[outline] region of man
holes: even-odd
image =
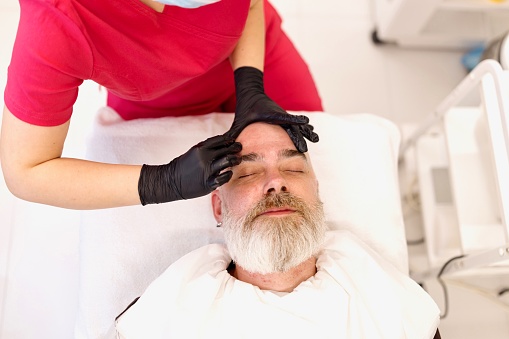
[[[236,140],[243,145],[241,164],[232,168],[233,175],[230,181],[212,193],[212,205],[215,218],[224,230],[226,246],[215,244],[206,246],[187,255],[175,263],[151,285],[137,303],[118,319],[117,329],[121,337],[128,338],[367,338],[433,338],[438,326],[440,312],[431,297],[414,282],[391,265],[347,231],[326,231],[326,224],[318,192],[318,184],[308,155],[299,153],[281,126],[257,123],[247,127]]]

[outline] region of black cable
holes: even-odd
[[[414,246],[422,244],[425,242],[425,238],[424,237],[419,239],[413,240],[407,240],[406,242],[407,246]]]
[[[498,296],[500,297],[509,292],[509,288],[506,288],[502,289],[502,290],[498,292]]]
[[[443,273],[449,264],[456,260],[464,257],[464,255],[458,255],[460,256],[453,257],[448,260],[442,267],[439,272],[437,276],[438,281],[442,287],[444,296],[444,310],[443,314],[440,315],[440,318],[443,319],[447,316],[448,312],[449,304],[447,287],[445,283],[442,279],[441,277]]]

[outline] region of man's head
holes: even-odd
[[[246,270],[255,273],[267,274],[286,271],[298,265],[316,254],[320,250],[326,228],[324,220],[323,208],[318,195],[318,184],[308,156],[298,152],[286,133],[280,126],[263,123],[255,123],[246,127],[236,140],[243,145],[242,153],[242,163],[234,167],[232,179],[211,194],[215,219],[222,222],[226,241],[230,254],[235,262]]]

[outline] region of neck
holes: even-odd
[[[254,273],[247,271],[237,264],[230,274],[239,280],[256,286],[263,290],[270,290],[280,292],[291,292],[302,282],[315,275],[316,273],[316,258],[312,257],[297,266],[286,272],[278,273],[262,274]]]
[[[157,12],[162,13],[164,10],[165,5],[161,3],[157,2],[153,0],[140,0],[141,2],[151,8]]]

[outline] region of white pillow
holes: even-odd
[[[157,277],[174,261],[192,250],[209,243],[222,242],[222,234],[213,217],[209,196],[196,199],[157,205],[137,206],[83,212],[80,239],[81,270],[80,301],[76,331],[76,338],[114,338],[114,319]],[[408,263],[397,176],[397,156],[400,138],[398,130],[390,121],[369,114],[338,116],[322,113],[291,113],[307,115],[321,140],[315,144],[308,142],[309,152],[320,186],[320,192],[329,226],[336,229],[349,229],[406,274]],[[163,164],[182,154],[195,144],[211,136],[226,133],[233,120],[233,113],[217,113],[200,116],[123,121],[112,109],[104,108],[98,114],[88,141],[87,158],[95,161],[130,164]]]

